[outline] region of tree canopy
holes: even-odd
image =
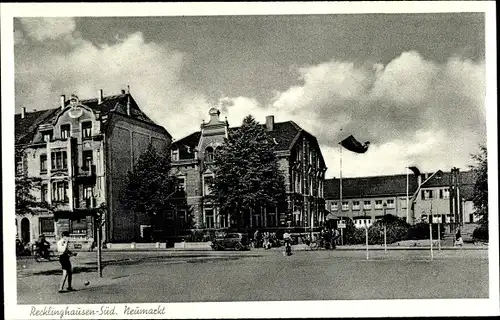
[[[125,201],[128,207],[137,212],[143,213],[150,217],[153,224],[157,224],[167,212],[173,208],[172,197],[176,191],[176,178],[170,175],[171,164],[169,154],[161,154],[150,144],[146,150],[141,154],[134,166],[133,170],[128,172],[125,193]]]
[[[487,154],[487,150],[486,146],[480,146],[480,150],[479,153],[471,155],[472,159],[477,163],[471,166],[471,170],[475,173],[475,182],[473,192],[473,202],[475,209],[475,214],[480,217],[480,223],[487,225],[488,221],[488,173]]]
[[[217,203],[221,212],[229,214],[233,223],[238,227],[244,227],[247,223],[247,219],[251,213],[268,206],[275,206],[284,199],[285,188],[283,175],[280,169],[274,143],[263,126],[258,124],[251,115],[244,118],[242,126],[231,132],[221,147],[217,149],[214,160],[214,172],[215,176],[211,188],[211,194]]]
[[[37,200],[33,193],[41,188],[41,179],[36,177],[30,177],[25,169],[21,174],[16,174],[15,181],[15,211],[17,215],[36,214],[40,209],[51,210],[51,208],[47,202],[42,202]],[[15,153],[16,163],[18,160],[24,162],[26,155],[25,150],[21,148],[16,148]]]

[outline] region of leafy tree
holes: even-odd
[[[243,121],[242,126],[229,134],[223,145],[216,152],[214,162],[215,166],[214,170],[215,176],[211,188],[213,198],[217,202],[221,212],[229,214],[231,223],[240,229],[247,226],[251,213],[266,207],[274,207],[284,200],[285,185],[283,175],[279,168],[279,164],[275,151],[275,145],[263,127],[256,122],[252,116],[247,116]]]
[[[40,209],[51,210],[51,207],[45,202],[37,201],[36,197],[32,193],[41,188],[41,179],[36,177],[29,177],[25,169],[21,174],[15,176],[15,192],[16,196],[15,201],[15,211],[17,215],[36,214]],[[15,152],[16,162],[19,160],[24,162],[26,155],[24,148],[16,148]]]
[[[477,154],[472,154],[471,157],[477,163],[470,168],[475,174],[476,181],[475,182],[473,192],[473,202],[475,209],[475,214],[480,217],[480,224],[487,226],[488,224],[488,188],[487,155],[487,150],[486,146],[480,146],[480,152]]]
[[[150,144],[146,150],[142,153],[134,166],[133,171],[128,171],[125,193],[125,203],[131,209],[147,215],[151,220],[152,225],[156,227],[162,227],[167,213],[172,212],[174,205],[172,198],[176,192],[177,179],[170,175],[171,164],[168,154],[161,154]]]

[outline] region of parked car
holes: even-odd
[[[243,233],[227,233],[225,234],[216,236],[211,245],[213,250],[223,250],[227,248],[233,248],[237,250],[250,250],[250,245],[249,240],[247,235]]]

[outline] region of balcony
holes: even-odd
[[[74,199],[74,208],[77,209],[92,209],[97,207],[97,199],[94,197],[86,199]]]
[[[95,165],[91,165],[91,166],[79,167],[76,175],[77,181],[83,181],[90,182],[95,181],[96,177],[96,166]]]

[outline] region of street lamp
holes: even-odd
[[[388,203],[384,202],[383,207],[383,212],[384,216],[383,218],[384,236],[384,251],[386,254],[387,250],[387,245],[386,228],[386,214],[387,204]]]

